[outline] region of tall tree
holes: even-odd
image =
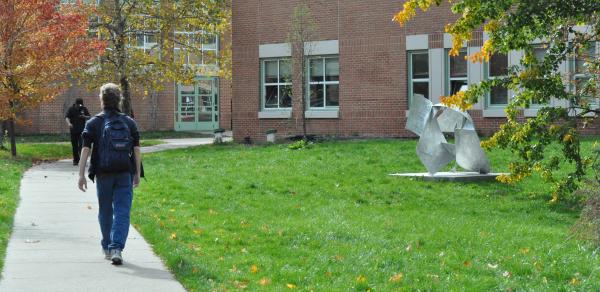
[[[130,114],[132,110],[131,98],[132,88],[146,94],[162,90],[165,82],[192,82],[197,75],[215,75],[221,73],[218,63],[217,37],[230,26],[230,0],[169,0],[165,1],[145,0],[104,0],[92,5],[93,13],[97,16],[90,26],[91,33],[108,42],[107,51],[91,65],[91,69],[78,76],[89,88],[95,88],[108,81],[118,81],[123,91],[123,112]]]
[[[8,127],[11,138],[12,155],[16,156],[14,123],[18,113],[36,106],[42,102],[55,98],[67,84],[67,76],[72,72],[86,66],[85,62],[94,58],[104,50],[103,42],[87,39],[88,15],[81,5],[72,5],[61,7],[59,0],[2,0],[0,4],[0,120],[8,120]]]
[[[290,29],[287,37],[291,47],[292,59],[292,70],[293,74],[292,83],[296,84],[297,94],[291,94],[293,97],[293,102],[299,105],[303,139],[307,139],[306,118],[306,82],[308,66],[307,56],[311,55],[313,49],[312,44],[318,37],[318,29],[309,6],[304,2],[302,2],[294,8],[291,20]]]
[[[470,40],[474,32],[483,30],[489,35],[480,52],[469,56],[472,62],[488,61],[494,53],[506,53],[515,50],[524,52],[524,57],[518,66],[512,66],[505,77],[486,81],[470,86],[468,91],[443,98],[443,102],[467,110],[492,88],[498,86],[513,90],[515,94],[506,108],[507,121],[496,134],[482,144],[488,148],[496,146],[509,149],[519,158],[510,164],[510,175],[500,178],[505,182],[516,182],[536,172],[553,185],[552,203],[578,187],[593,159],[581,154],[580,141],[581,129],[592,123],[597,122],[600,112],[598,108],[600,61],[598,52],[595,48],[600,36],[600,0],[506,0],[500,1],[459,0],[451,2],[451,11],[460,15],[455,22],[446,25],[446,31],[453,36],[453,47],[449,54],[456,56],[465,41]],[[404,9],[393,18],[402,25],[416,15],[416,9],[426,11],[432,6],[441,4],[443,0],[409,0],[404,3]],[[529,108],[533,104],[541,104],[537,116],[523,122],[517,119],[523,109]],[[534,40],[543,40],[544,58],[535,58]],[[560,155],[549,154],[544,150],[556,143],[563,149]],[[562,63],[572,68],[565,77],[558,71]],[[563,106],[550,106],[552,99]],[[562,176],[558,170],[564,170],[567,174]]]

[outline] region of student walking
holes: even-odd
[[[80,159],[79,155],[81,151],[82,146],[82,142],[81,135],[84,129],[86,121],[90,116],[88,109],[84,106],[82,98],[77,98],[72,106],[68,110],[65,116],[65,119],[69,127],[70,131],[72,149],[73,157],[73,165],[78,165]]]
[[[89,177],[92,181],[96,180],[96,185],[99,208],[98,216],[102,237],[101,244],[105,258],[111,260],[113,265],[121,265],[123,261],[122,254],[128,235],[133,194],[133,188],[138,186],[141,173],[141,156],[137,126],[134,120],[118,111],[122,96],[120,88],[114,84],[110,83],[102,86],[100,90],[100,101],[103,111],[88,121],[83,132],[83,146],[79,168],[79,177],[78,188],[85,192],[87,188],[87,181],[85,177],[85,170],[87,159],[91,150],[91,159],[89,171]]]

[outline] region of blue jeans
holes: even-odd
[[[100,225],[102,236],[101,244],[103,249],[108,250],[118,249],[123,251],[127,239],[130,222],[130,214],[133,196],[132,177],[128,171],[123,173],[107,174],[101,174],[97,176],[96,184],[99,207],[99,212],[98,217]]]

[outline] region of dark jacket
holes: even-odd
[[[93,182],[96,175],[98,174],[97,167],[99,163],[99,153],[98,148],[94,145],[99,145],[104,124],[104,117],[103,117],[97,115],[86,122],[82,135],[83,141],[83,147],[88,147],[92,149],[92,152],[90,161],[89,174],[88,176]],[[137,125],[134,120],[127,116],[123,116],[125,121],[131,132],[132,139],[133,139],[132,147],[140,146],[140,136],[137,127]],[[107,117],[119,114],[121,113],[117,110],[109,110],[105,109],[102,113]],[[135,158],[132,148],[131,173],[135,175],[136,169]]]
[[[86,121],[90,114],[88,110],[85,106],[77,104],[73,104],[68,110],[64,118],[68,118],[73,127],[70,129],[72,133],[78,134],[83,132]]]

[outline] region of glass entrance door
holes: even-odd
[[[179,85],[177,91],[177,97],[176,130],[181,131],[210,131],[219,127],[218,88],[218,77],[210,77],[208,78],[198,78],[195,84],[191,85]]]

